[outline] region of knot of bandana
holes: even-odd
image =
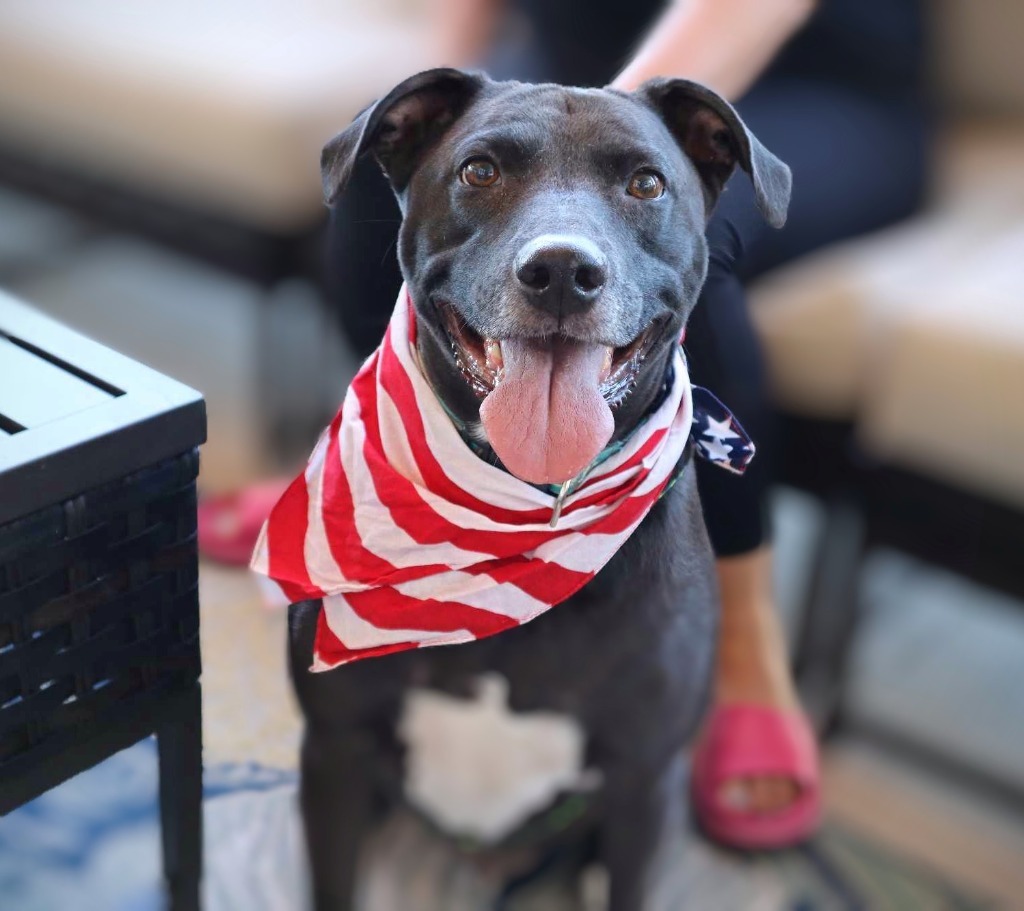
[[[586,472],[555,493],[530,485],[482,459],[468,447],[420,371],[412,347],[414,320],[403,288],[381,347],[366,361],[349,388],[341,410],[321,436],[303,473],[293,481],[263,526],[251,567],[277,584],[286,602],[322,599],[311,670],[324,671],[354,660],[416,648],[473,641],[525,623],[565,600],[589,582],[613,556],[672,482],[692,436],[696,453],[740,473],[753,455],[753,446],[737,422],[713,395],[691,387],[681,349],[675,351],[667,391],[636,432],[610,454],[597,459]]]

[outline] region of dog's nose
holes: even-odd
[[[607,279],[607,264],[604,255],[594,243],[584,238],[555,235],[544,235],[529,242],[520,251],[515,260],[515,274],[527,296],[538,307],[559,316],[565,316],[587,309],[598,299]]]

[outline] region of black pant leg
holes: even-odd
[[[788,80],[759,85],[739,106],[746,123],[768,148],[791,167],[795,184],[787,225],[779,232],[767,226],[757,209],[748,176],[738,171],[728,184],[707,227],[710,257],[708,278],[687,327],[686,348],[693,382],[707,387],[730,407],[755,441],[759,452],[742,479],[707,464],[698,464],[698,482],[712,545],[719,556],[740,554],[756,548],[767,538],[766,496],[772,477],[775,424],[763,358],[750,317],[744,284],[765,271],[833,242],[883,227],[914,212],[924,195],[926,173],[927,121],[920,108],[831,85]]]

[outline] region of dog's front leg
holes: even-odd
[[[678,751],[661,769],[648,769],[627,764],[604,768],[606,809],[600,835],[601,855],[609,875],[610,885],[608,911],[653,911],[655,892],[667,859],[663,852],[679,846],[679,839],[671,837],[681,829],[684,807],[685,779],[682,751]]]
[[[372,785],[372,759],[375,752],[365,733],[359,731],[319,733],[307,728],[302,750],[300,799],[311,871],[315,911],[354,911],[357,863],[364,837],[370,828],[374,813],[374,789]]]

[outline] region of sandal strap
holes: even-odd
[[[695,752],[694,776],[701,779],[701,787],[716,790],[727,781],[739,778],[776,776],[793,780],[804,790],[817,790],[820,777],[817,742],[809,722],[804,713],[751,704],[735,704],[717,708],[712,712]]]

